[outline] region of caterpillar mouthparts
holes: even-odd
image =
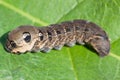
[[[97,25],[94,23],[83,20],[76,20],[72,21],[69,21],[63,22],[59,24],[54,24],[44,27],[38,27],[26,25],[22,26],[20,26],[12,31],[8,33],[8,37],[7,38],[5,47],[7,51],[11,52],[12,53],[17,54],[24,53],[28,51],[32,52],[36,52],[40,51],[48,53],[46,52],[48,52],[52,49],[60,50],[64,45],[66,45],[70,47],[74,46],[77,43],[82,45],[86,45],[87,44],[93,47],[93,48],[99,55],[100,56],[105,56],[109,53],[110,49],[110,42],[106,33],[106,32]]]

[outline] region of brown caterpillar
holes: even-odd
[[[26,26],[21,26],[10,32],[9,32],[6,43],[5,47],[7,51],[11,52],[12,53],[18,54],[28,52],[26,51],[36,52],[40,51],[44,52],[48,52],[52,49],[60,50],[64,45],[70,46],[71,47],[75,45],[75,43],[78,43],[84,45],[84,44],[88,44],[93,47],[93,48],[100,56],[104,56],[108,54],[110,49],[110,42],[107,35],[105,31],[100,28],[99,26],[94,23],[83,20],[75,20],[73,21],[69,21],[63,22],[59,24],[53,24],[49,26],[43,27]]]

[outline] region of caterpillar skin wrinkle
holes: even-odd
[[[7,51],[15,54],[19,54],[24,53],[29,51],[32,52],[37,52],[39,51],[48,53],[46,52],[48,52],[52,49],[60,50],[64,45],[66,45],[70,47],[74,46],[77,43],[82,45],[86,44],[92,46],[93,49],[97,52],[99,56],[105,56],[109,53],[110,47],[110,42],[106,33],[106,32],[97,25],[94,23],[83,20],[76,20],[72,21],[69,21],[63,22],[59,24],[53,24],[49,26],[43,27],[36,27],[27,25],[23,26],[20,26],[12,31],[8,33],[8,35],[5,47]]]

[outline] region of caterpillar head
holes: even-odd
[[[101,28],[97,25],[91,22],[87,23],[86,27],[87,27],[85,31],[86,31],[85,36],[86,34],[85,38],[86,36],[85,42],[91,46],[92,46],[94,50],[98,53],[98,55],[102,57],[108,55],[110,50],[110,43],[107,33]]]
[[[8,33],[8,35],[5,47],[7,51],[14,53],[23,53],[27,51],[30,51],[36,41],[37,37],[36,39],[37,35],[37,33],[36,28],[35,28],[31,26],[26,26],[28,27],[24,26],[21,26],[12,31]]]
[[[90,44],[93,48],[98,54],[98,55],[102,57],[108,55],[110,50],[110,42],[107,36],[94,36],[89,40],[88,44]]]
[[[101,36],[97,37],[92,40],[91,39],[91,44],[96,51],[97,51],[100,56],[103,56],[108,55],[108,54],[110,50],[110,43],[107,37],[106,37]]]

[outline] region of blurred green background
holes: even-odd
[[[0,41],[3,43],[0,43],[0,80],[120,80],[120,0],[0,0],[0,37],[1,35]],[[111,42],[111,50],[109,55],[103,58],[101,58],[94,53],[83,46],[79,46],[77,45],[71,48],[65,47],[63,47],[61,51],[57,51],[53,50],[48,54],[44,54],[40,52],[33,54],[29,53],[21,55],[16,55],[7,53],[4,49],[2,44],[5,42],[5,38],[3,35],[7,32],[15,28],[20,25],[28,25],[40,26],[44,26],[55,23],[59,23],[63,21],[71,20],[75,20],[73,19],[83,19],[88,20],[94,22],[102,27],[108,34],[110,38]]]

